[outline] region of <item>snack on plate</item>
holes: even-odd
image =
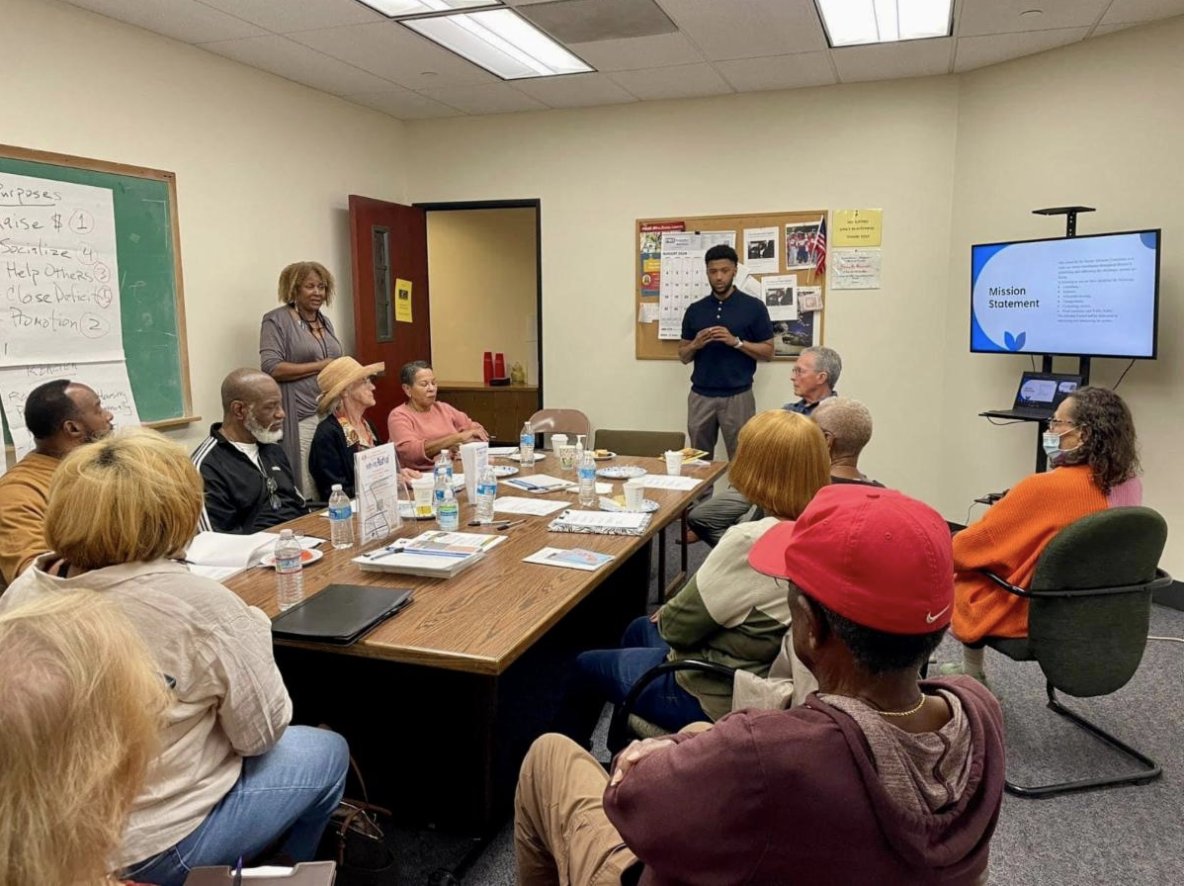
[[[594,458],[608,458],[611,454],[610,450],[606,449],[596,449],[594,452]]]
[[[698,449],[691,447],[685,447],[680,450],[684,462],[692,461],[703,458],[709,455],[707,451]],[[661,454],[658,457],[662,459],[665,455]]]

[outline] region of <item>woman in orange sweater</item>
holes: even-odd
[[[1025,637],[1028,629],[1028,601],[999,588],[980,572],[986,569],[1022,588],[1029,588],[1040,555],[1052,538],[1076,520],[1106,508],[1140,504],[1141,494],[1135,432],[1129,408],[1119,396],[1107,389],[1087,386],[1072,393],[1059,406],[1042,439],[1053,470],[1023,479],[985,513],[979,522],[953,536],[956,598],[951,631],[964,645],[964,663],[940,666],[942,674],[965,673],[984,681],[984,647],[979,643],[986,637]]]

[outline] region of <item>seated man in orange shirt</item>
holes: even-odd
[[[0,479],[0,590],[6,587],[40,555],[48,550],[42,533],[51,478],[62,458],[71,451],[104,435],[111,430],[112,415],[103,408],[98,395],[89,387],[60,378],[39,386],[30,393],[24,408],[25,425],[33,437],[35,447]]]

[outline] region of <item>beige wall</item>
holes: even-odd
[[[930,79],[691,101],[409,124],[411,160],[418,173],[409,182],[409,200],[473,200],[530,197],[541,198],[545,406],[578,406],[599,427],[684,429],[690,368],[673,361],[634,360],[634,223],[636,218],[831,207],[884,207],[887,216],[884,285],[880,292],[836,292],[829,303],[824,339],[847,358],[840,389],[866,400],[882,421],[867,463],[871,474],[934,501],[937,495],[939,411],[918,409],[916,380],[936,372],[936,354],[909,343],[943,339],[958,85],[955,79]],[[760,408],[778,407],[791,398],[788,362],[760,365],[755,392]]]
[[[403,123],[172,40],[51,0],[0,0],[6,82],[0,143],[169,170],[177,175],[190,366],[195,410],[205,421],[173,435],[187,446],[195,445],[221,413],[217,391],[223,375],[237,365],[258,365],[258,317],[275,305],[278,270],[291,261],[314,258],[326,264],[340,281],[339,296],[327,313],[349,342],[353,331],[347,195],[353,193],[403,202],[405,155]]]
[[[538,381],[536,315],[537,289],[537,250],[536,211],[531,208],[431,211],[427,216],[433,366],[438,380],[482,381],[484,351],[503,352],[508,373],[516,360],[525,366],[530,384]]]
[[[1006,405],[1029,358],[968,354],[969,244],[1062,235],[1065,219],[1032,216],[1033,208],[1079,204],[1096,207],[1097,212],[1079,216],[1079,233],[1159,227],[1163,229],[1158,360],[1136,362],[1118,390],[1132,408],[1140,440],[1146,502],[1167,517],[1171,529],[1163,566],[1182,577],[1183,403],[1183,58],[1182,19],[1171,22],[1129,30],[969,74],[962,79],[959,106],[945,355],[942,361],[942,458],[939,464],[939,506],[950,519],[964,519],[971,499],[982,492],[1005,489],[1033,466],[1036,431],[1030,426],[993,427],[975,415],[980,408]],[[1112,387],[1129,361],[1092,360],[1092,382]],[[1076,368],[1077,360],[1061,359],[1055,367]]]

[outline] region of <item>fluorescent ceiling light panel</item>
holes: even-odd
[[[951,32],[952,10],[953,0],[815,0],[826,30],[830,46],[837,47],[896,42],[949,36]]]
[[[501,0],[361,0],[359,1],[384,15],[392,17],[459,10],[501,5]]]
[[[554,76],[593,71],[591,67],[509,8],[469,13],[459,13],[432,17],[401,20],[401,24],[506,80]]]

